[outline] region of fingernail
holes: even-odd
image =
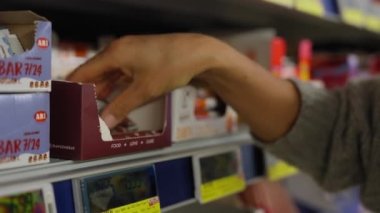
[[[106,115],[102,115],[102,118],[106,124],[110,129],[116,126],[117,124],[117,119],[112,115],[108,114]]]

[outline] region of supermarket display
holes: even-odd
[[[51,23],[44,18],[28,11],[17,11],[13,12],[0,12],[0,92],[47,92],[51,90],[51,31],[52,33]]]
[[[10,12],[0,12],[0,213],[11,212],[51,213],[60,212],[129,212],[133,209],[152,213],[197,199],[202,205],[242,191],[246,186],[255,199],[245,204],[265,211],[296,212],[292,198],[306,205],[310,194],[315,193],[309,184],[300,185],[300,180],[288,185],[290,179],[298,177],[297,169],[276,158],[265,153],[250,143],[245,144],[230,142],[227,148],[214,144],[229,134],[234,135],[239,134],[237,113],[208,88],[193,85],[177,89],[167,96],[143,106],[132,112],[115,128],[109,129],[99,115],[123,87],[104,99],[95,94],[95,85],[52,80],[63,80],[78,66],[90,59],[117,36],[97,36],[80,41],[62,39],[53,44],[51,23],[47,19],[29,11]],[[233,30],[217,31],[207,30],[206,34],[216,36],[272,72],[275,76],[283,78],[295,78],[331,89],[345,85],[349,79],[372,77],[380,72],[380,58],[376,52],[349,50],[331,51],[328,46],[326,51],[314,51],[312,47],[324,44],[324,40],[303,39],[284,30],[271,20],[263,18],[258,20],[258,26],[275,27],[260,30],[246,31]],[[333,20],[337,27],[343,22],[356,26],[347,30],[360,34],[368,31],[356,32],[356,27],[364,28],[380,33],[380,2],[373,0],[323,0],[319,1],[285,0],[265,0],[285,7],[275,8],[274,13],[297,10],[319,16],[318,24],[340,15],[342,20]],[[346,212],[354,209],[360,212],[357,190],[344,193],[328,195],[329,204]],[[270,180],[281,180],[283,186],[299,189],[299,194],[288,196],[277,182],[256,181],[264,176]],[[8,178],[10,174],[21,176],[28,173],[23,184]],[[192,142],[214,140],[208,147],[193,147]],[[70,171],[61,172],[58,167],[68,165],[84,165]],[[110,167],[94,173],[96,162],[101,162]],[[51,162],[51,171],[40,173],[47,165],[36,165]],[[315,26],[313,15],[305,18],[304,23],[310,21]],[[318,34],[329,33],[311,29],[304,29]],[[220,20],[216,19],[210,23],[223,22],[230,13]],[[59,22],[62,17],[50,19]],[[321,196],[312,198],[319,202]],[[149,155],[153,151],[162,154]],[[50,157],[74,161],[56,160]],[[165,152],[168,148],[176,151]],[[294,23],[294,28],[302,27]],[[62,35],[70,39],[72,35]],[[242,20],[236,17],[236,23]]]
[[[0,12],[0,110],[1,114],[0,131],[0,169],[10,168],[45,163],[49,163],[50,129],[50,110],[49,93],[51,86],[51,50],[50,45],[51,23],[44,18],[28,11],[16,11],[12,12]]]
[[[25,185],[21,187],[10,190],[0,190],[0,212],[3,213],[19,213],[23,212],[34,213],[55,213],[57,212],[55,203],[54,192],[51,184],[40,184],[36,185]]]
[[[156,174],[153,166],[146,166],[142,167],[120,171],[116,171],[73,180],[73,192],[75,201],[75,206],[76,212],[93,213],[98,213],[107,211],[124,213],[129,212],[147,212],[156,213],[160,212],[160,204],[157,189]]]

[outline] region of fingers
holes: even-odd
[[[118,67],[116,63],[116,60],[113,60],[112,53],[111,55],[110,51],[105,50],[92,58],[82,65],[77,68],[74,72],[69,75],[67,79],[70,81],[83,82],[94,82],[102,78],[103,75],[108,72],[116,70]]]
[[[108,96],[113,90],[117,86],[118,82],[120,84],[121,80],[124,85],[127,81],[124,80],[123,75],[121,72],[113,72],[108,75],[104,77],[104,79],[97,82],[95,82],[96,86],[96,89],[97,99],[106,99]]]
[[[123,120],[125,119],[128,113],[139,106],[140,106],[146,102],[148,98],[144,93],[143,88],[139,87],[137,83],[133,81],[133,83],[109,104],[103,111],[101,116],[109,128],[113,128]]]
[[[252,191],[252,187],[248,186],[247,187],[244,191],[239,194],[240,201],[242,202],[244,206],[249,207],[254,207],[254,203],[255,197],[253,192]]]

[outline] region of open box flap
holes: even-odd
[[[139,133],[136,135],[119,138],[115,138],[111,141],[103,142],[99,128],[99,119],[96,101],[96,97],[94,84],[80,83],[57,81],[52,81],[51,106],[51,140],[52,144],[51,149],[51,157],[78,160],[83,160],[129,153],[160,148],[170,146],[171,116],[170,96],[165,96],[165,120],[162,132],[158,133],[149,132],[149,134]]]
[[[30,11],[7,11],[5,12],[0,12],[0,27],[4,27],[9,29],[11,33],[17,35],[24,49],[30,49],[34,46],[36,24],[35,21],[47,21],[47,19],[34,13]]]
[[[34,13],[31,11],[3,11],[5,12],[0,12],[0,25],[15,25],[22,24],[20,25],[30,24],[34,24],[34,21],[47,21],[47,19]]]

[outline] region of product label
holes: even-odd
[[[0,76],[3,77],[5,76],[8,77],[31,76],[35,77],[36,76],[41,76],[42,72],[42,64],[32,63],[25,63],[14,61],[0,61]]]
[[[380,32],[380,18],[376,16],[372,15],[367,15],[366,18],[365,22],[366,24],[367,29],[375,32]]]
[[[343,21],[349,24],[360,27],[361,26],[364,24],[364,17],[363,13],[360,9],[350,8],[343,8],[341,14],[342,12],[342,15]]]
[[[200,199],[202,203],[207,203],[221,198],[241,191],[245,188],[245,182],[244,178],[238,175],[234,175],[222,178],[209,182],[202,184],[200,188]]]
[[[0,140],[0,156],[16,155],[20,154],[22,152],[30,152],[34,150],[39,150],[40,148],[40,139],[38,138],[24,138],[24,139],[4,140]]]
[[[324,15],[324,8],[320,0],[306,0],[308,1],[297,0],[296,3],[296,9],[298,9],[300,11],[313,15],[321,17]]]
[[[298,173],[298,169],[284,162],[285,161],[278,160],[275,164],[270,166],[268,170],[268,176],[270,180],[275,181],[291,176],[297,173]]]
[[[146,199],[144,200],[129,204],[125,206],[114,208],[106,211],[103,213],[159,213],[161,212],[160,207],[159,197],[154,197],[152,198]]]
[[[294,1],[292,0],[265,0],[265,1],[280,5],[288,7],[292,7],[294,3]]]

